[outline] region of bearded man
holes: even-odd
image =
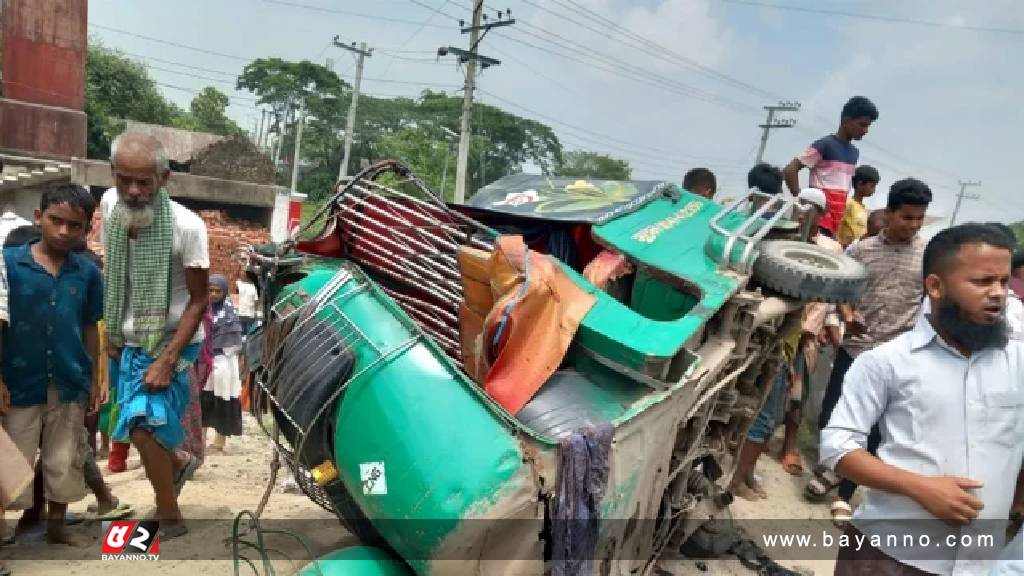
[[[835,574],[986,574],[986,564],[1001,548],[1008,519],[1024,510],[1024,492],[1020,476],[1024,446],[1024,342],[1009,337],[1006,309],[1011,256],[1016,241],[1001,225],[972,223],[945,229],[928,242],[923,258],[923,281],[931,312],[921,316],[912,330],[858,356],[845,376],[841,396],[827,427],[821,432],[821,463],[869,489],[846,532],[847,540],[871,543],[839,548]],[[882,437],[875,457],[866,449],[868,433],[877,423]],[[982,536],[995,538],[996,546],[985,546]]]
[[[124,133],[112,145],[111,164],[116,186],[105,194],[101,202],[105,256],[105,318],[109,355],[119,363],[117,400],[119,412],[112,437],[115,441],[130,441],[136,446],[156,497],[157,517],[161,522],[161,537],[167,539],[187,533],[177,501],[182,485],[199,464],[196,458],[175,452],[183,440],[182,415],[190,400],[188,369],[198,357],[203,336],[201,321],[207,307],[209,262],[206,226],[196,214],[170,199],[166,186],[170,173],[167,158],[159,141],[148,135]]]

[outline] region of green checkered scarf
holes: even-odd
[[[120,211],[115,210],[105,224],[104,234],[105,250],[105,300],[104,315],[109,343],[115,347],[123,347],[125,343],[123,330],[125,306],[128,296],[127,289],[130,278],[134,337],[148,355],[157,357],[165,344],[166,323],[169,304],[169,281],[173,236],[171,200],[166,189],[161,188],[156,197],[154,205],[154,221],[138,233],[129,270],[129,248],[128,227],[120,216]]]

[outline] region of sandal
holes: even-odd
[[[193,455],[189,454],[187,461],[178,474],[174,481],[175,496],[179,496],[187,480],[193,476],[195,472],[200,466],[202,462]]]
[[[833,471],[823,467],[817,467],[812,478],[805,488],[804,495],[807,500],[813,502],[824,502],[827,498],[828,494],[840,484],[841,480]]]
[[[849,524],[852,519],[852,508],[845,500],[837,499],[832,502],[830,507],[830,511],[833,524],[838,528],[845,529]]]
[[[108,510],[102,513],[97,513],[97,507],[94,503],[87,508],[86,518],[92,521],[101,520],[115,520],[127,518],[134,514],[134,509],[131,504],[121,503],[115,496],[112,501],[113,506]]]
[[[804,469],[802,459],[799,454],[789,453],[784,455],[782,462],[782,466],[785,471],[793,476],[802,477],[804,474]]]

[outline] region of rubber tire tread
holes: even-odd
[[[853,303],[859,300],[867,285],[869,273],[862,264],[850,257],[813,244],[789,240],[764,241],[759,245],[760,253],[753,267],[753,277],[760,284],[784,295],[804,300],[832,303]],[[837,264],[837,269],[825,269],[792,259],[787,254],[798,250],[831,260]]]

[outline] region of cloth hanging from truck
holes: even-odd
[[[552,525],[552,576],[588,576],[593,573],[592,567],[600,526],[600,503],[607,486],[609,466],[609,456],[614,429],[611,423],[604,423],[583,428],[563,438],[560,443],[560,463]]]

